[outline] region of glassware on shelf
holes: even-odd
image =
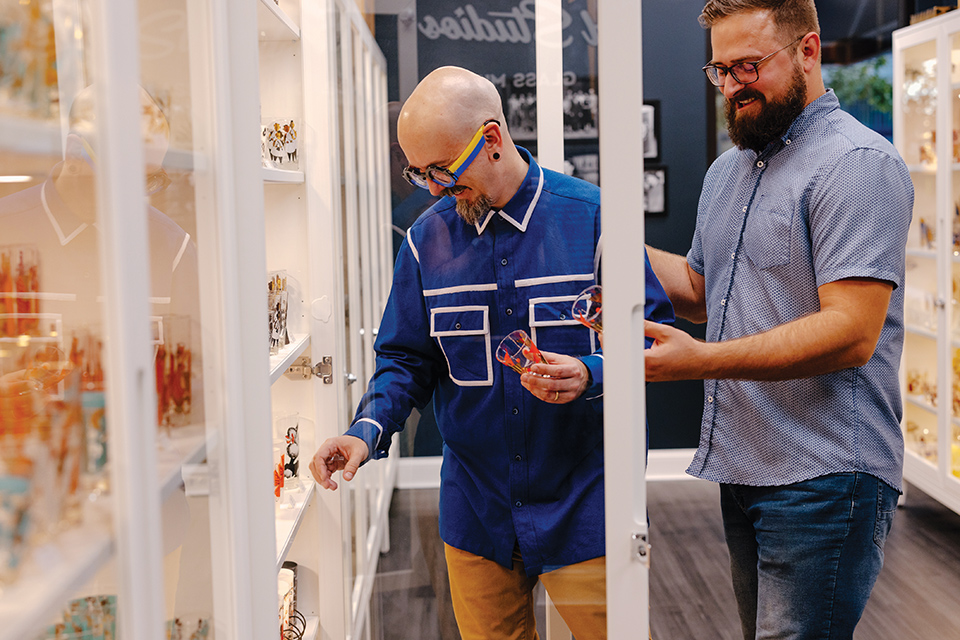
[[[70,601],[59,619],[34,640],[113,640],[116,636],[117,595],[91,595]]]
[[[41,326],[40,317],[40,265],[39,254],[35,246],[0,246],[0,338],[11,338],[23,335],[40,337]]]
[[[109,489],[109,475],[107,469],[108,453],[104,377],[102,362],[103,342],[98,331],[87,327],[74,332],[71,341],[69,360],[81,373],[81,397],[83,428],[83,469],[82,490],[92,497],[107,493]]]
[[[925,249],[936,249],[936,234],[934,226],[932,223],[928,223],[924,217],[920,217],[919,220],[920,246]]]
[[[937,435],[935,431],[921,425],[917,422],[907,418],[906,425],[906,446],[911,450],[935,465],[937,461]]]
[[[952,221],[952,237],[953,241],[954,255],[957,256],[960,251],[960,204],[955,204],[954,211],[954,215]],[[956,158],[955,162],[960,162],[960,158]],[[957,133],[955,130],[955,136]]]
[[[263,167],[293,171],[299,168],[298,156],[299,136],[296,120],[291,118],[264,118],[261,125],[261,150]]]
[[[273,476],[275,501],[281,509],[292,509],[295,505],[295,501],[293,496],[289,493],[294,487],[288,483],[286,474],[287,470],[288,457],[286,452],[287,448],[287,443],[286,438],[273,438]]]
[[[31,518],[35,472],[35,460],[40,454],[41,445],[28,425],[12,425],[11,413],[17,413],[24,408],[16,409],[11,404],[25,400],[22,393],[16,392],[7,395],[0,387],[0,419],[4,423],[0,435],[0,585],[11,584],[17,580],[22,562],[27,552],[32,523]],[[25,395],[32,395],[31,391],[25,391]]]
[[[284,458],[283,462],[284,490],[296,490],[300,489],[299,470],[299,423],[300,417],[298,412],[290,412],[278,415],[275,419],[275,425],[274,440],[282,442]]]
[[[268,316],[270,339],[270,355],[276,355],[280,350],[291,342],[288,327],[288,306],[289,300],[287,286],[287,276],[285,271],[271,272],[268,282]]]
[[[54,45],[55,36],[53,3],[16,2],[5,5],[0,17],[0,30],[4,35],[2,48],[4,73],[0,77],[0,89],[3,95],[2,113],[34,119],[55,119],[59,113],[58,71],[57,49]]]
[[[209,617],[201,614],[185,614],[166,621],[166,640],[205,640],[212,637],[212,631]]]
[[[496,354],[498,361],[520,373],[528,372],[533,364],[542,363],[546,365],[546,361],[528,334],[523,329],[518,329],[507,336],[501,341],[497,349]]]
[[[187,316],[169,315],[162,318],[159,324],[159,337],[156,342],[155,363],[155,377],[157,392],[158,425],[164,427],[168,436],[171,427],[184,425],[190,421],[193,402],[192,393],[192,364],[191,319]]]
[[[904,311],[906,325],[916,328],[923,329],[933,332],[937,332],[937,307],[934,293],[926,290],[908,286],[905,292]]]
[[[935,379],[931,381],[927,371],[920,371],[914,368],[909,368],[906,374],[906,388],[907,394],[914,397],[920,402],[934,408],[937,406],[937,384]]]
[[[61,531],[79,523],[82,515],[79,487],[82,464],[82,426],[80,392],[80,372],[66,358],[62,351],[48,343],[27,341],[4,345],[0,352],[0,583],[6,583],[16,579],[22,559],[30,548],[48,541]]]

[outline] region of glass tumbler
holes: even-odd
[[[602,332],[602,290],[600,285],[593,285],[583,290],[574,301],[571,311],[573,317],[586,326],[601,334]]]
[[[512,332],[501,341],[497,349],[496,356],[498,361],[520,373],[529,372],[532,365],[539,363],[546,364],[546,361],[528,334],[524,330],[520,329]]]

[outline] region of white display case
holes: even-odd
[[[953,12],[893,32],[894,89],[894,142],[910,170],[915,190],[915,205],[908,240],[904,319],[906,331],[902,369],[904,399],[905,479],[952,509],[960,513],[960,308],[960,186],[960,12]]]
[[[0,588],[0,640],[34,638],[54,622],[70,599],[91,594],[116,594],[117,638],[163,640],[168,619],[202,616],[219,639],[248,640],[277,637],[277,571],[285,560],[299,564],[298,608],[308,619],[305,638],[358,638],[370,635],[370,600],[378,556],[390,544],[387,519],[398,455],[372,464],[338,492],[322,491],[308,481],[278,504],[271,493],[274,414],[296,412],[303,418],[301,474],[316,444],[345,430],[374,365],[373,342],[389,286],[391,269],[386,63],[352,0],[140,0],[136,2],[0,0],[0,60],[0,247],[40,245],[40,290],[23,290],[43,314],[60,314],[45,339],[67,349],[74,331],[93,330],[102,340],[110,490],[85,497],[84,519],[28,549],[19,577]],[[647,555],[643,468],[635,463],[645,457],[641,333],[633,317],[642,305],[635,282],[643,216],[607,217],[606,284],[619,293],[607,312],[612,350],[608,355],[607,440],[618,445],[607,457],[608,578],[611,637],[632,637],[646,622]],[[603,133],[604,201],[611,213],[631,208],[634,151],[643,126],[634,106],[642,101],[639,64],[623,74],[623,43],[630,43],[631,59],[640,59],[640,5],[622,1],[600,3],[599,32],[609,34],[600,49],[601,110],[618,128]],[[164,334],[190,345],[191,412],[168,402],[183,397],[182,379],[159,390],[154,376]],[[266,283],[270,273],[283,270],[289,276],[291,343],[270,355]],[[263,166],[262,121],[291,117],[298,131],[297,167]],[[562,77],[560,48],[545,48],[543,76]],[[52,185],[61,176],[83,178],[81,193]],[[0,337],[0,351],[20,342],[20,330]],[[66,229],[63,205],[83,219]],[[536,3],[559,14],[560,0]],[[160,413],[178,424],[156,428]],[[73,105],[86,107],[73,121],[69,116]]]
[[[116,595],[118,637],[162,640],[169,620],[202,617],[219,638],[251,639],[275,636],[278,625],[277,573],[286,560],[299,565],[297,608],[307,619],[305,638],[362,636],[379,551],[387,542],[386,521],[394,474],[392,463],[374,465],[345,491],[318,491],[306,467],[317,443],[346,429],[362,384],[373,362],[372,339],[386,296],[390,269],[385,62],[354,2],[331,0],[300,5],[299,0],[233,0],[46,3],[0,0],[5,69],[17,69],[0,84],[0,175],[0,244],[8,254],[25,246],[39,255],[39,289],[9,291],[2,301],[15,309],[14,330],[0,335],[0,352],[24,342],[55,345],[68,353],[74,333],[93,330],[102,343],[109,453],[109,491],[83,492],[83,521],[30,545],[19,575],[0,589],[0,638],[34,638],[56,621],[69,601],[92,594]],[[277,499],[270,497],[276,417],[294,412],[299,415],[300,483]],[[281,270],[287,279],[289,343],[270,354],[267,300],[268,275]],[[283,146],[281,162],[262,161],[261,125],[289,121],[297,131],[297,148]],[[25,336],[23,308],[50,326],[50,334]],[[175,353],[158,386],[154,373]],[[82,188],[67,189],[66,177],[83,178]]]

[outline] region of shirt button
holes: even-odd
[[[735,253],[731,253],[731,259],[735,259],[736,255]]]
[[[758,161],[756,166],[759,168],[762,168],[764,165],[763,161]]]
[[[714,401],[714,397],[712,396],[708,396],[707,398],[707,402],[709,403],[713,403]]]
[[[513,312],[513,311],[511,308],[507,308],[505,311],[506,315],[511,316]]]
[[[747,211],[747,206],[745,206],[742,208],[742,212],[746,213]]]
[[[522,502],[518,500],[518,501],[515,502],[515,505],[517,508],[522,507]]]
[[[455,327],[457,330],[461,329],[461,323],[457,323],[456,322]]]
[[[519,462],[520,461],[522,461],[522,456],[519,454],[518,453],[515,457],[515,460]]]
[[[726,302],[726,299],[722,299],[720,302],[721,306],[725,306]]]
[[[501,261],[501,265],[505,266],[508,264],[508,260],[505,258],[504,257]]]
[[[518,415],[519,411],[520,410],[516,407],[515,406],[512,410],[513,415]]]
[[[786,145],[788,145],[792,142],[791,141],[790,139],[786,139],[785,142]]]

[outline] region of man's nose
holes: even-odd
[[[724,79],[724,82],[720,89],[726,99],[730,100],[746,85],[742,84],[735,79],[732,74],[728,73]]]

